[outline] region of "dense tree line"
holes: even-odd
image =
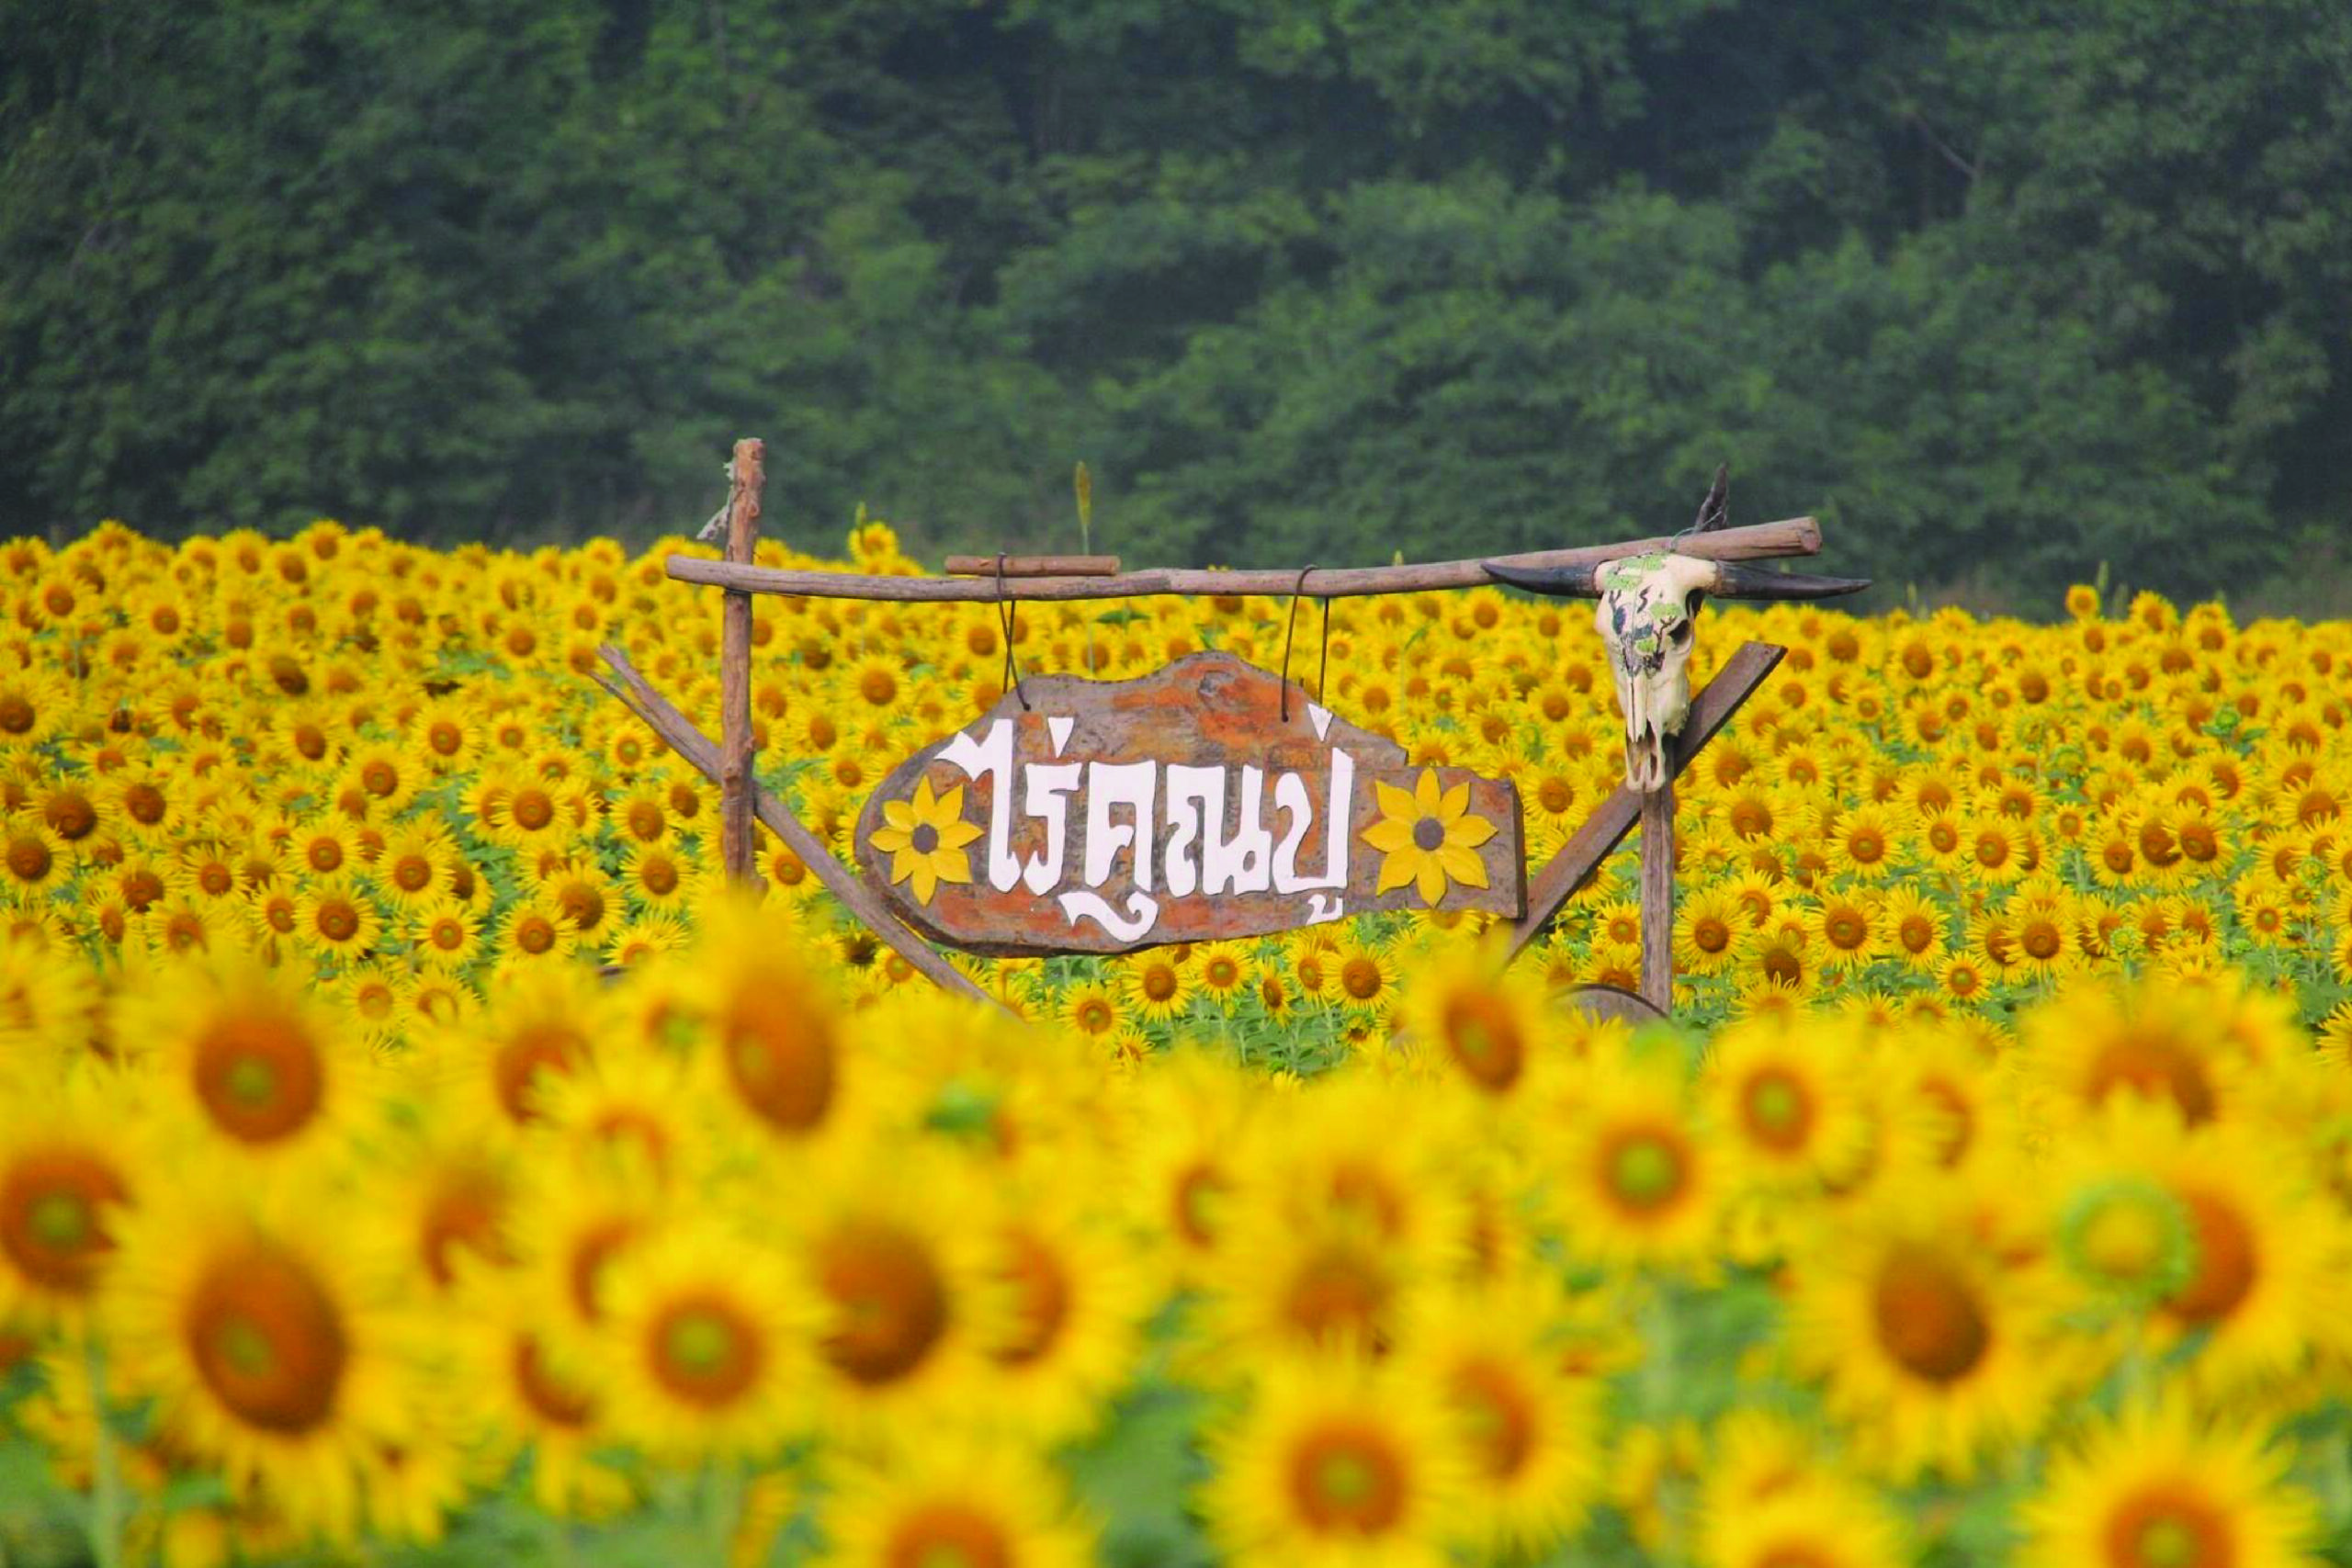
[[[860,499],[931,547],[1072,541],[1069,465],[1091,462],[1100,533],[1138,560],[1328,563],[1569,542],[1682,521],[1719,457],[1734,465],[1736,522],[1814,511],[1833,526],[1838,563],[1926,583],[1982,570],[2035,591],[2109,559],[2135,581],[2181,588],[2248,581],[2352,527],[2341,481],[2352,411],[2352,6],[2311,0],[175,0],[168,6],[0,0],[0,532],[69,530],[114,515],[159,532],[340,515],[435,539],[654,535],[708,512],[731,436],[768,435],[772,520],[829,543]]]

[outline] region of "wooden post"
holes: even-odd
[[[1672,944],[1675,886],[1674,786],[1670,780],[1641,797],[1640,888],[1642,942],[1641,996],[1661,1013],[1671,1014],[1674,964]]]
[[[754,749],[751,703],[752,595],[739,588],[729,588],[724,596],[721,647],[721,848],[725,874],[730,882],[757,888],[760,882],[755,867],[752,757]],[[741,439],[733,446],[725,558],[731,564],[747,567],[752,562],[761,513],[763,480],[763,443],[758,439]]]

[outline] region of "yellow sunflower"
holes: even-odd
[[[1212,1536],[1235,1568],[1351,1568],[1375,1562],[1398,1568],[1442,1568],[1452,1561],[1447,1542],[1461,1528],[1468,1465],[1439,1395],[1425,1381],[1396,1369],[1373,1370],[1360,1361],[1292,1357],[1265,1369],[1247,1413],[1207,1440],[1216,1469],[1198,1503]]]
[[[414,1402],[427,1386],[419,1359],[422,1341],[375,1239],[364,1227],[326,1226],[306,1190],[293,1186],[254,1187],[224,1171],[198,1169],[141,1206],[123,1225],[108,1316],[125,1385],[155,1399],[162,1427],[175,1443],[216,1463],[238,1499],[260,1505],[292,1527],[349,1540],[359,1524],[366,1470],[387,1445],[399,1445],[423,1424]]]
[[[1434,908],[1443,897],[1452,881],[1484,889],[1489,885],[1485,864],[1476,850],[1493,838],[1495,824],[1469,814],[1470,785],[1465,780],[1442,791],[1434,769],[1423,769],[1410,793],[1376,779],[1374,784],[1380,818],[1359,836],[1384,855],[1375,890],[1379,894],[1411,885],[1424,904]]]
[[[892,882],[910,881],[917,902],[927,906],[941,882],[961,885],[971,881],[967,846],[982,835],[981,828],[962,818],[964,786],[959,784],[934,797],[928,776],[922,777],[910,802],[887,801],[883,804],[885,825],[874,830],[869,839],[875,849],[892,855]]]
[[[958,1564],[1031,1568],[1083,1568],[1095,1561],[1095,1527],[1068,1503],[1058,1476],[1037,1454],[1023,1446],[951,1431],[928,1435],[881,1455],[851,1461],[836,1467],[821,1520],[826,1544],[815,1562],[818,1568],[899,1568],[903,1565]]]
[[[1881,1182],[1795,1263],[1790,1313],[1792,1348],[1798,1364],[1822,1378],[1829,1408],[1864,1437],[1860,1453],[1872,1467],[1904,1478],[1933,1466],[1965,1476],[1986,1449],[2035,1432],[2064,1371],[2053,1329],[2048,1265],[2024,1221],[1996,1205],[1983,1190],[1952,1179],[1911,1176]]]
[[[2040,1495],[2022,1512],[2029,1537],[2020,1562],[2034,1568],[2314,1568],[2323,1561],[2312,1552],[2320,1526],[2316,1500],[2286,1479],[2291,1452],[2254,1426],[2199,1419],[2186,1400],[2177,1395],[2134,1406],[2098,1425],[2052,1464]]]
[[[615,1261],[609,1280],[603,1364],[614,1386],[613,1419],[617,1430],[653,1452],[676,1461],[715,1456],[753,1460],[772,1451],[808,1418],[810,1335],[817,1309],[780,1258],[754,1241],[712,1223],[672,1225]]]

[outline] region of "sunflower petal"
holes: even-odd
[[[1447,878],[1437,854],[1423,854],[1416,878],[1417,892],[1425,904],[1434,907],[1442,901],[1447,889]]]
[[[1494,837],[1498,828],[1493,822],[1482,818],[1465,816],[1448,821],[1445,831],[1445,844],[1474,848],[1485,843]]]
[[[1363,831],[1359,836],[1363,841],[1374,848],[1389,854],[1412,848],[1415,822],[1409,819],[1391,817],[1383,818]]]
[[[1375,895],[1412,883],[1420,863],[1429,858],[1421,852],[1409,848],[1387,854],[1383,863],[1375,888]]]
[[[1449,842],[1431,856],[1453,880],[1467,886],[1483,888],[1490,886],[1484,862],[1470,849]]]

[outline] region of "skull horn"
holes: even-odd
[[[1520,567],[1489,561],[1482,564],[1489,576],[1500,581],[1547,596],[1597,598],[1596,567],[1589,565],[1540,568]]]
[[[1727,598],[1769,601],[1816,600],[1858,592],[1871,586],[1871,581],[1775,571],[1726,561],[1718,567],[1714,594]]]
[[[1702,533],[1724,527],[1727,525],[1728,464],[1721,464],[1718,468],[1712,486],[1703,501],[1690,532]]]

